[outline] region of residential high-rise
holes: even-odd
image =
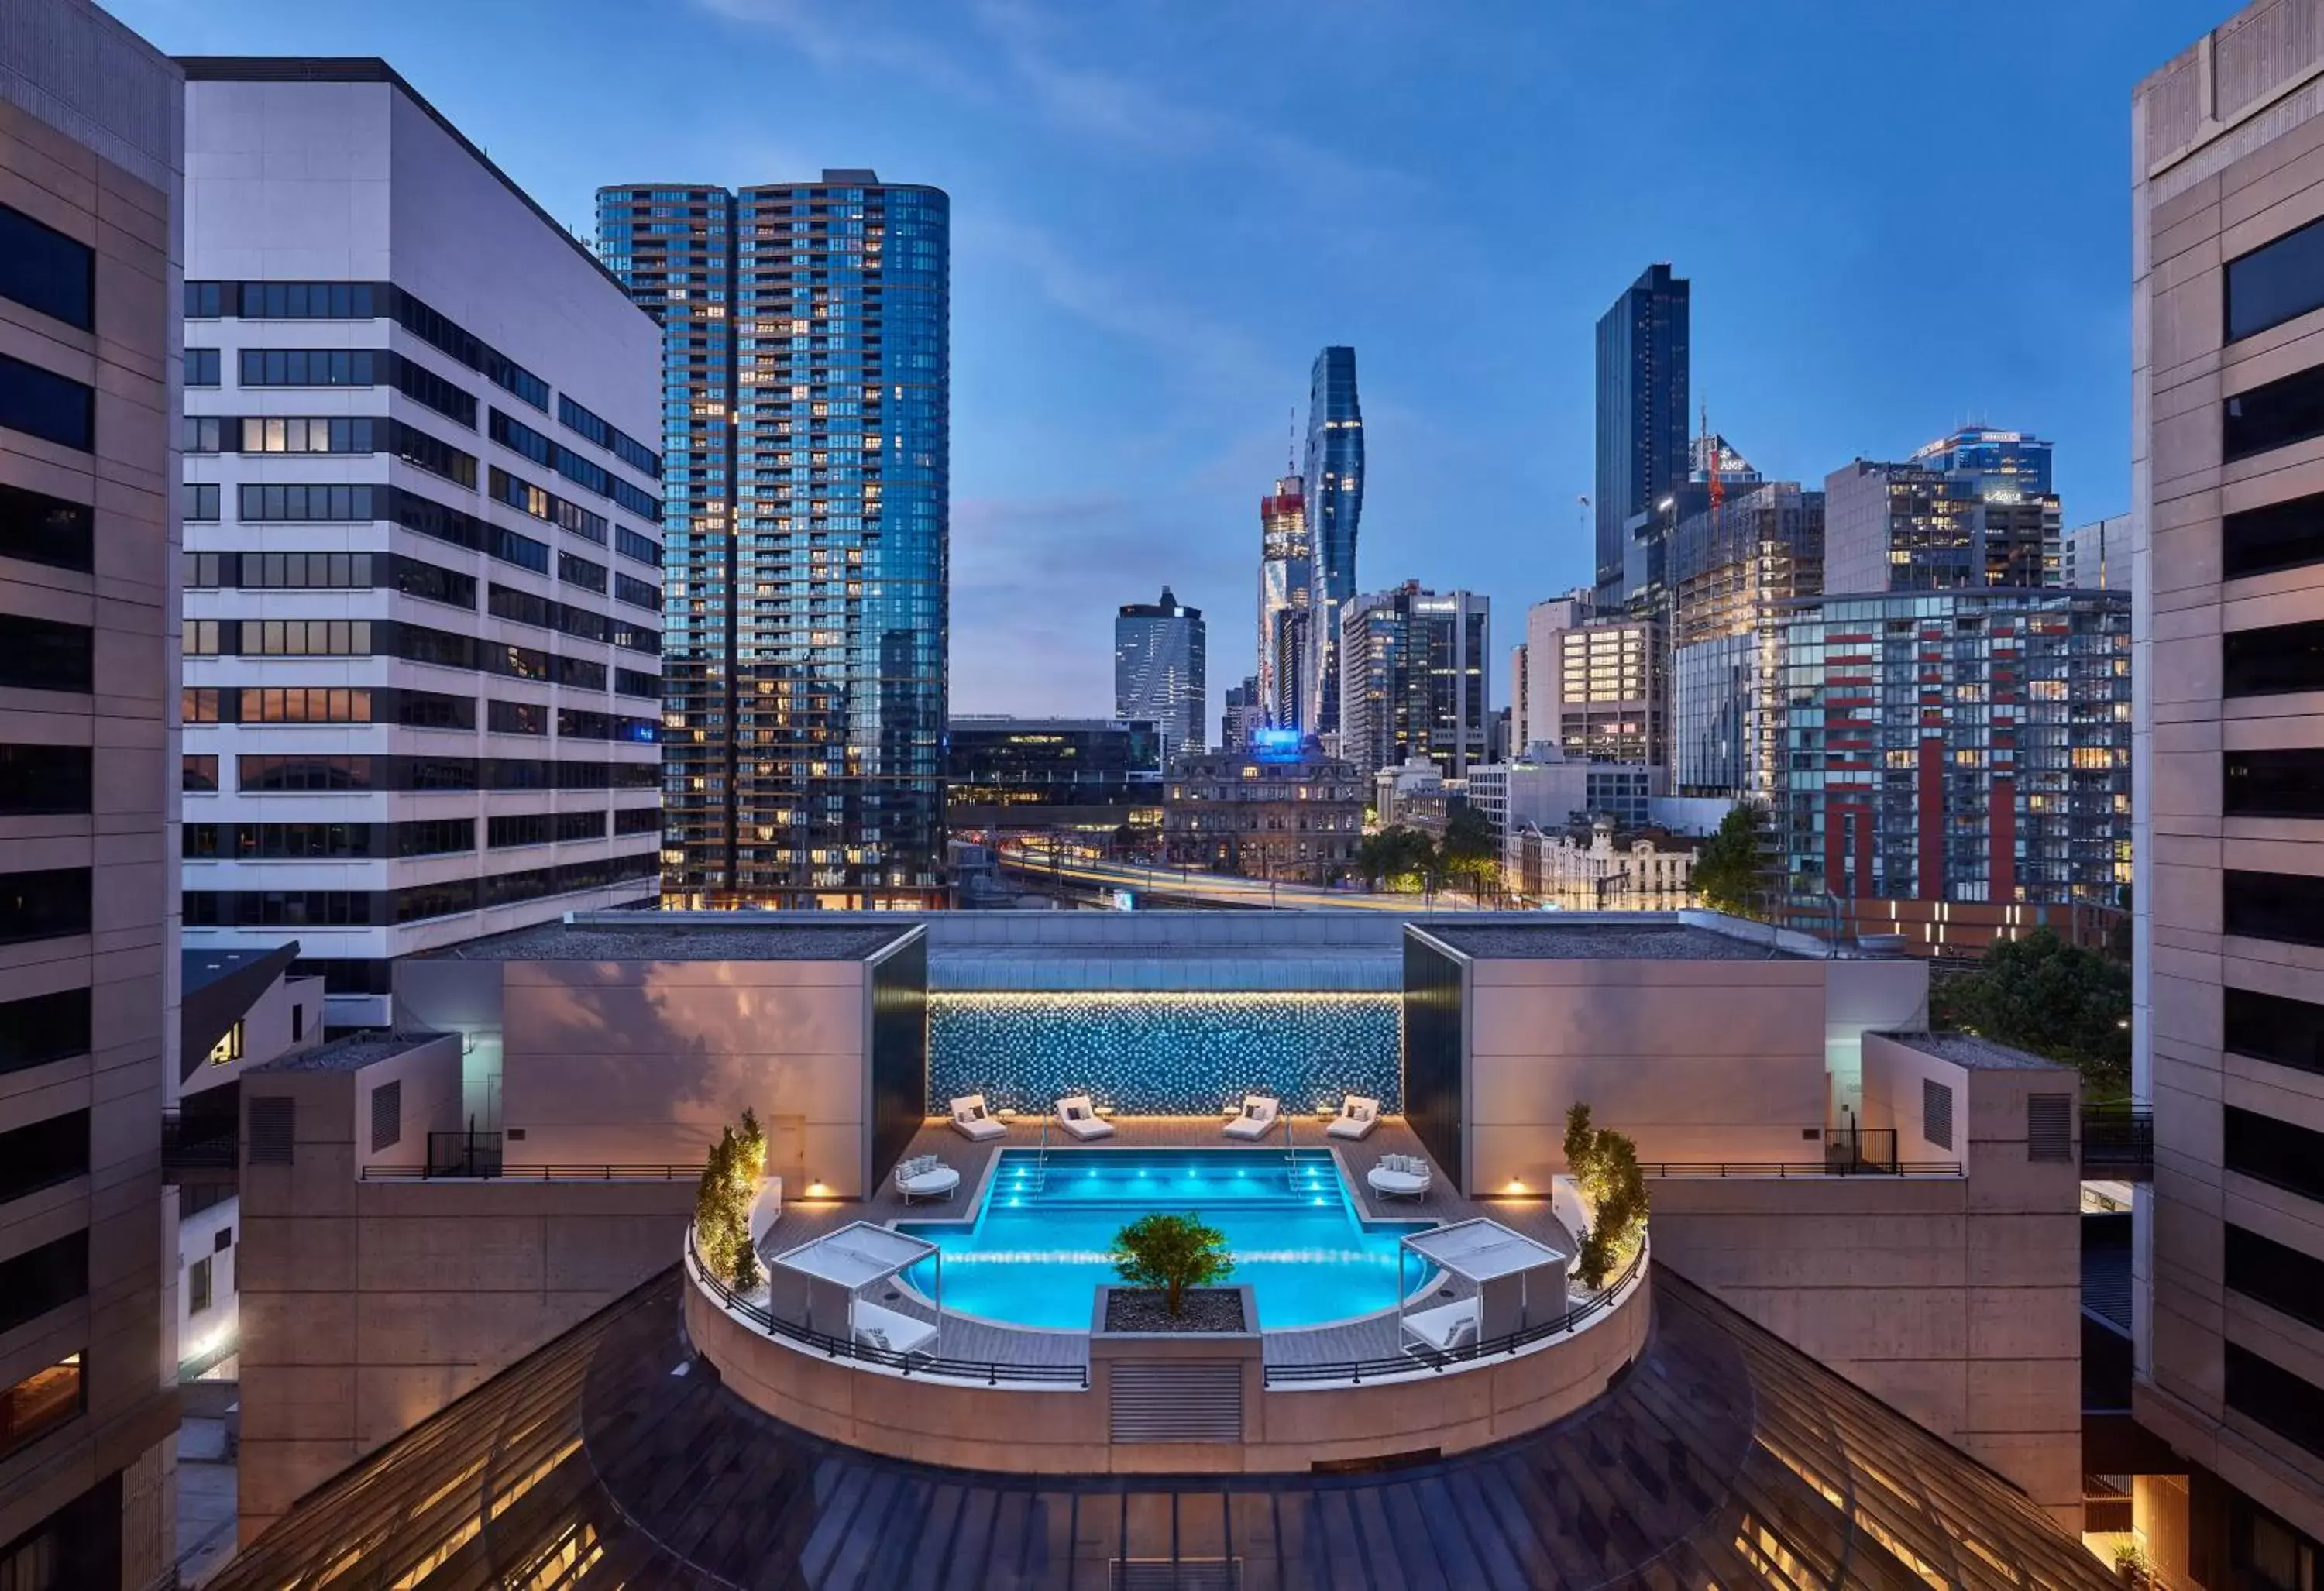
[[[1126,603],[1119,609],[1114,630],[1114,713],[1118,719],[1152,722],[1157,726],[1165,764],[1184,750],[1202,749],[1206,743],[1206,634],[1201,611],[1180,603],[1166,584],[1157,603]]]
[[[1793,483],[1767,483],[1689,517],[1678,526],[1670,548],[1672,658],[1670,666],[1672,782],[1680,794],[1735,796],[1758,787],[1756,771],[1766,764],[1759,629],[1771,604],[1821,593],[1822,586],[1825,496]]]
[[[1433,593],[1413,580],[1393,590],[1358,597],[1346,607],[1342,623],[1341,752],[1364,778],[1417,755],[1431,759],[1446,777],[1462,777],[1471,764],[1490,761],[1491,712],[1489,701],[1489,603],[1484,595],[1465,591]]]
[[[2231,17],[2140,84],[2132,102],[2133,455],[2127,556],[2135,623],[2133,1095],[2152,1104],[2156,1150],[2153,1187],[2137,1190],[2132,1319],[2135,1419],[2176,1450],[2173,1472],[2136,1482],[2133,1508],[2167,1584],[2225,1588],[2311,1585],[2324,1575],[2324,505],[2316,467],[2324,455],[2324,357],[2314,335],[2324,308],[2323,112],[2313,86],[2324,56],[2311,6],[2264,0]]]
[[[1843,899],[2113,907],[2130,875],[2130,608],[2120,593],[1965,589],[1932,593],[1836,594],[1773,606],[1763,628],[1769,658],[1765,704],[1775,749],[1767,798],[1794,893]]]
[[[1256,683],[1267,723],[1287,729],[1299,729],[1306,694],[1303,687],[1307,662],[1305,618],[1314,594],[1314,563],[1304,477],[1293,474],[1277,479],[1260,504],[1262,538],[1256,641]]]
[[[1690,282],[1674,276],[1667,262],[1651,265],[1599,319],[1596,334],[1596,444],[1595,542],[1597,607],[1608,614],[1645,593],[1656,578],[1657,504],[1690,474]]]
[[[175,65],[87,0],[11,0],[0,26],[0,699],[7,709],[0,759],[0,1586],[132,1591],[170,1577],[177,1407],[171,1289],[179,1222],[160,1167],[164,1080],[179,1063],[177,584],[182,79]]]
[[[2050,445],[2023,433],[1974,429],[1930,442],[1904,464],[1856,460],[1828,476],[1825,589],[1834,593],[1939,590],[1977,585],[2018,589],[2056,584],[2061,520],[2060,501],[2049,490]]]
[[[1302,683],[1305,708],[1296,724],[1303,731],[1327,737],[1340,731],[1341,688],[1337,654],[1344,610],[1357,593],[1357,557],[1366,468],[1364,434],[1358,391],[1354,348],[1333,345],[1320,351],[1312,368],[1305,455],[1308,531],[1314,563],[1314,616],[1307,625],[1308,662]]]
[[[1225,691],[1219,743],[1222,750],[1232,750],[1248,745],[1252,731],[1266,727],[1264,703],[1257,676],[1245,676],[1239,685],[1231,686]]]
[[[303,970],[321,973],[333,1026],[386,1026],[394,959],[588,907],[652,901],[659,870],[659,556],[655,328],[599,263],[383,61],[199,58],[188,61],[184,910],[188,945],[218,949],[300,941]]]
[[[598,189],[598,253],[662,326],[669,654],[666,889],[681,905],[936,905],[944,899],[941,784],[948,612],[949,198],[932,187],[884,183],[870,170],[826,169],[817,179],[749,189],[631,184]]]

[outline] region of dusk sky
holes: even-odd
[[[1498,0],[1494,3],[926,0],[106,0],[126,23],[170,52],[382,55],[550,210],[586,235],[599,183],[786,181],[845,165],[947,189],[953,199],[953,711],[1108,713],[1112,610],[1170,586],[1208,617],[1212,704],[1251,667],[1259,496],[1285,464],[1286,431],[1320,345],[1356,345],[1369,455],[1358,584],[1471,586],[1492,597],[1496,653],[1518,638],[1525,603],[1587,578],[1591,550],[1576,501],[1592,484],[1592,325],[1646,262],[1666,259],[1693,282],[1693,387],[1713,426],[1771,478],[1821,479],[1854,455],[1893,458],[1967,418],[2032,429],[2053,440],[2069,525],[2128,507],[2128,100],[2134,83],[2233,12],[2233,0],[2040,0],[2015,8],[1905,6],[1870,0]]]

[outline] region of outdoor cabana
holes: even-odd
[[[1398,1254],[1398,1341],[1403,1351],[1451,1352],[1563,1320],[1567,1313],[1567,1274],[1572,1255],[1558,1246],[1526,1236],[1489,1218],[1478,1218],[1408,1235],[1400,1240]],[[1405,1283],[1405,1256],[1407,1252],[1475,1287],[1474,1295],[1421,1310],[1412,1310]]]
[[[905,1355],[935,1353],[942,1315],[942,1258],[938,1246],[870,1222],[856,1221],[772,1257],[769,1263],[769,1311],[777,1318],[860,1346]],[[937,1320],[925,1321],[878,1303],[866,1295],[927,1256],[936,1256],[933,1298]]]

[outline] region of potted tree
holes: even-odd
[[[1570,1173],[1590,1211],[1589,1229],[1580,1235],[1575,1273],[1585,1287],[1595,1293],[1636,1255],[1643,1240],[1649,1198],[1633,1140],[1619,1132],[1592,1126],[1590,1106],[1577,1101],[1569,1111],[1563,1145]]]
[[[1137,1295],[1115,1292],[1109,1303],[1109,1323],[1114,1329],[1241,1329],[1240,1300],[1230,1295],[1204,1295],[1225,1299],[1229,1310],[1205,1309],[1198,1320],[1186,1319],[1187,1292],[1217,1285],[1231,1274],[1234,1266],[1224,1235],[1195,1214],[1157,1211],[1145,1215],[1120,1228],[1110,1257],[1119,1275],[1132,1288],[1158,1291],[1163,1309],[1159,1320],[1148,1320]]]
[[[752,1109],[744,1109],[739,1128],[728,1126],[710,1153],[697,1187],[695,1222],[696,1246],[705,1270],[744,1294],[759,1284],[762,1273],[750,1233],[752,1209],[760,1192],[768,1141]]]

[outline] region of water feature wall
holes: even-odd
[[[1045,992],[932,991],[928,997],[929,1110],[941,1114],[953,1096],[982,1092],[992,1106],[1046,1114],[1058,1097],[1084,1092],[1125,1114],[1213,1114],[1248,1091],[1279,1096],[1288,1112],[1307,1113],[1351,1093],[1377,1096],[1391,1112],[1402,1109],[1400,997],[1395,993]]]

